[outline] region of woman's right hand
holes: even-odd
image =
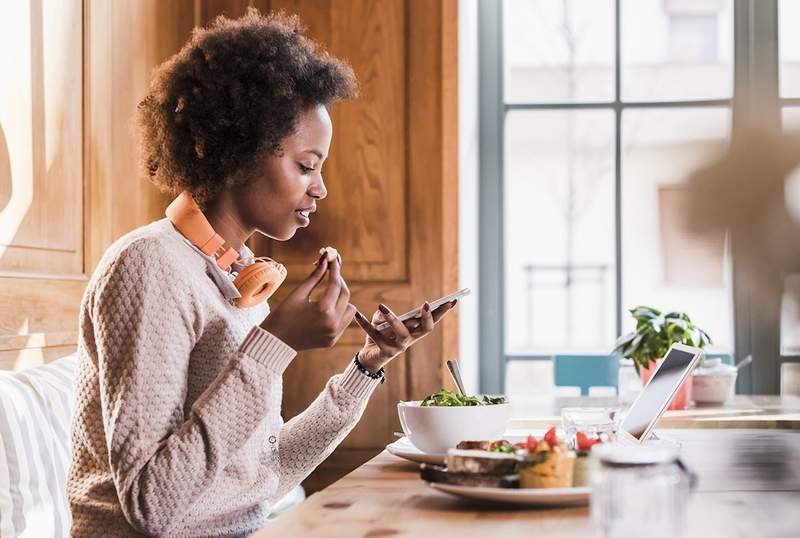
[[[356,311],[355,306],[349,303],[350,292],[340,273],[341,263],[339,259],[328,262],[327,253],[323,253],[315,269],[307,279],[301,283],[265,318],[260,327],[269,332],[297,351],[314,348],[327,348],[335,344],[352,321]],[[312,291],[324,280],[325,272],[329,273],[327,287],[317,301],[311,302]]]

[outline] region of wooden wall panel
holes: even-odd
[[[234,17],[244,13],[248,5],[297,13],[313,37],[333,54],[351,63],[362,86],[359,100],[333,105],[334,141],[324,172],[330,196],[320,204],[312,225],[285,244],[254,238],[250,246],[287,264],[289,281],[271,302],[276,304],[309,272],[319,246],[332,244],[341,250],[354,304],[368,316],[382,301],[400,312],[454,290],[457,284],[457,173],[456,0],[179,0],[167,2],[155,0],[69,0],[82,16],[82,132],[67,141],[79,149],[71,154],[81,165],[83,206],[66,195],[59,213],[49,214],[54,229],[75,231],[69,219],[78,219],[78,242],[83,249],[76,275],[34,279],[28,273],[0,279],[0,368],[31,364],[64,354],[75,344],[79,303],[87,279],[105,250],[118,236],[162,216],[166,201],[140,172],[133,119],[135,108],[149,84],[151,70],[185,43],[194,24],[208,24],[219,12]],[[386,382],[375,393],[360,423],[324,466],[305,483],[312,491],[338,477],[383,447],[399,427],[395,406],[399,400],[420,398],[447,383],[442,367],[443,360],[456,354],[456,319],[452,315],[435,332],[389,366]],[[304,409],[332,374],[342,371],[364,340],[361,332],[354,324],[334,349],[301,353],[285,374],[284,415],[287,419]],[[2,154],[10,139],[0,124],[0,203],[9,198],[10,160]],[[31,0],[35,9],[42,9],[40,0]],[[65,176],[62,166],[53,177]]]
[[[167,2],[156,0],[130,0],[111,2],[103,0],[88,0],[86,63],[86,105],[87,197],[89,204],[86,226],[88,252],[85,271],[90,274],[105,250],[114,240],[137,227],[162,217],[168,200],[148,181],[139,164],[134,116],[137,104],[144,96],[149,85],[152,71],[157,65],[180,49],[194,28],[195,3],[190,0]]]
[[[4,274],[34,273],[56,275],[78,275],[82,274],[83,244],[81,235],[82,207],[81,111],[82,92],[80,75],[82,63],[81,30],[82,10],[81,1],[46,2],[30,0],[5,4],[0,22],[0,46],[5,52],[0,57],[0,70],[3,74],[0,86],[0,271]]]
[[[320,203],[312,226],[299,231],[291,242],[269,244],[258,238],[254,243],[261,252],[267,252],[287,266],[290,282],[301,279],[321,245],[335,244],[347,261],[349,281],[407,282],[408,231],[406,183],[407,131],[405,127],[407,94],[405,40],[406,21],[403,1],[380,2],[357,0],[330,2],[272,0],[272,9],[299,14],[310,35],[336,56],[348,60],[360,81],[361,94],[357,101],[334,104],[331,111],[334,127],[333,145],[323,173],[328,189],[328,198]]]

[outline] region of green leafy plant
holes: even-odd
[[[680,312],[670,312],[665,314],[654,308],[646,306],[638,306],[628,311],[636,321],[636,330],[619,338],[615,343],[614,352],[618,352],[624,357],[632,359],[638,375],[642,367],[647,369],[650,363],[664,356],[673,343],[680,343],[695,347],[703,348],[712,342],[710,336],[702,329],[693,324],[688,315]]]

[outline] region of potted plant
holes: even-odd
[[[632,359],[637,373],[642,377],[643,383],[647,383],[659,360],[665,355],[672,343],[680,343],[695,347],[703,348],[712,342],[710,336],[702,329],[693,324],[688,315],[680,312],[670,312],[665,314],[654,308],[646,306],[638,306],[628,311],[636,321],[636,330],[620,337],[615,344],[614,351],[620,353],[623,357]],[[691,375],[670,404],[669,409],[686,409],[691,398]]]

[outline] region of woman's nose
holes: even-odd
[[[318,181],[314,181],[309,187],[308,194],[312,197],[319,200],[324,199],[327,195],[327,190],[325,186],[324,181],[320,175]]]

